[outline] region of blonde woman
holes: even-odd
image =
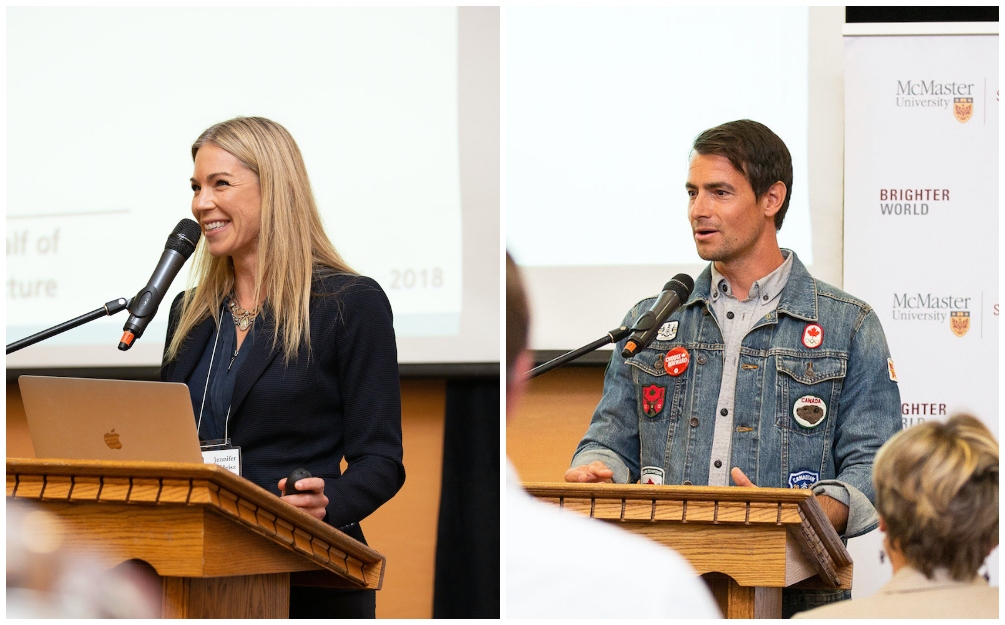
[[[355,274],[343,261],[324,232],[299,149],[286,129],[268,119],[252,117],[231,119],[208,128],[193,144],[192,212],[204,231],[195,256],[195,286],[173,301],[161,379],[188,384],[201,439],[240,448],[243,477],[365,543],[359,522],[393,496],[403,484],[399,380],[391,309],[387,297],[374,280]],[[375,592],[293,587],[290,598],[290,617],[374,617]],[[287,494],[286,476],[301,466],[312,474],[295,485],[303,494]],[[339,468],[343,457],[348,464],[344,474]]]
[[[871,597],[834,604],[802,613],[796,618],[998,618],[998,587],[991,587],[977,572],[998,542],[998,518],[999,444],[980,420],[968,415],[957,415],[945,422],[929,421],[898,433],[881,448],[875,460],[874,479],[880,530],[886,532],[884,546],[894,573],[892,580]]]

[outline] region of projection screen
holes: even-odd
[[[191,144],[208,125],[237,116],[264,116],[285,125],[300,146],[329,237],[354,269],[379,281],[391,300],[401,363],[491,363],[499,360],[498,307],[498,10],[481,8],[113,8],[10,8],[7,12],[7,343],[95,309],[115,298],[132,296],[146,283],[176,222],[191,215]],[[7,368],[159,366],[170,301],[188,283],[186,265],[143,337],[126,353],[116,348],[127,313],[101,319],[7,357]]]

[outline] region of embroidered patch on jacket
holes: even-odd
[[[642,400],[643,410],[649,417],[655,417],[663,408],[665,397],[665,388],[656,385],[652,385],[642,388]]]
[[[673,340],[676,336],[679,322],[675,320],[676,321],[669,321],[664,323],[660,328],[657,335],[657,340],[664,341],[668,341]]]
[[[686,371],[689,365],[690,359],[690,355],[687,349],[683,347],[676,347],[668,351],[664,357],[663,362],[664,369],[669,375],[677,377]]]
[[[788,481],[790,488],[795,488],[808,489],[819,480],[819,473],[807,470],[802,470],[795,472],[789,474]]]
[[[888,358],[888,366],[889,376],[891,381],[898,382],[893,363],[892,358]]]
[[[818,324],[812,323],[805,326],[802,338],[802,342],[807,348],[814,349],[819,347],[822,343],[824,335],[823,328]]]
[[[797,399],[793,407],[792,414],[797,423],[806,428],[815,428],[821,424],[826,416],[827,409],[824,400],[819,397],[811,395],[807,395]]]
[[[665,473],[663,469],[655,466],[647,466],[641,468],[641,476],[640,483],[644,485],[660,485],[664,483],[664,479]]]

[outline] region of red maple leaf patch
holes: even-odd
[[[815,349],[821,345],[823,340],[823,328],[816,324],[808,324],[805,328],[802,337],[802,341],[803,345],[811,349]]]

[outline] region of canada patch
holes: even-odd
[[[647,466],[641,468],[641,475],[640,484],[645,485],[660,485],[664,483],[664,479],[665,473],[663,469],[655,466]]]
[[[819,480],[819,473],[807,470],[801,470],[799,471],[790,473],[788,480],[789,487],[792,488],[808,489]]]
[[[657,335],[657,340],[662,341],[670,341],[676,338],[679,322],[675,320],[673,321],[669,321],[663,324],[660,328]]]
[[[813,323],[806,326],[802,336],[802,342],[807,348],[814,349],[819,347],[823,343],[824,332],[822,327],[818,324]]]
[[[665,388],[656,385],[652,385],[643,388],[642,393],[642,398],[643,410],[649,417],[654,417],[662,410],[665,399]]]
[[[826,416],[827,408],[823,399],[819,397],[811,395],[807,395],[797,399],[793,407],[793,417],[797,423],[806,428],[814,428],[820,425]]]

